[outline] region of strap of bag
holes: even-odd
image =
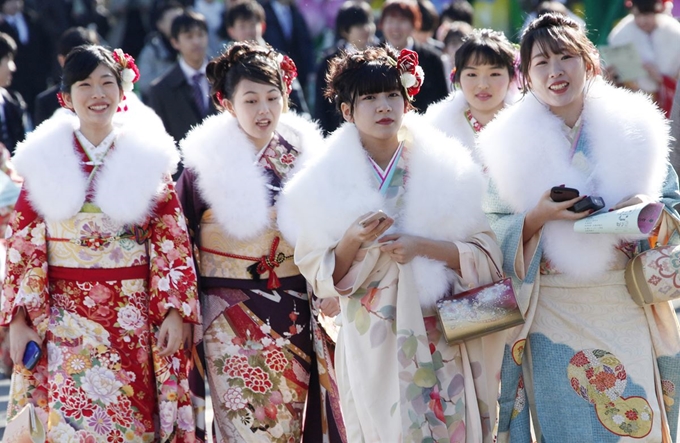
[[[474,242],[468,242],[471,244],[475,246],[479,249],[486,255],[493,265],[495,269],[498,279],[502,279],[504,277],[504,273],[503,272],[498,266],[493,258],[490,254],[483,246],[478,243],[473,241]]]

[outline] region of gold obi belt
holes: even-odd
[[[93,268],[106,269],[123,268],[143,265],[148,268],[148,256],[146,238],[140,237],[138,233],[146,231],[135,226],[132,227],[116,223],[100,212],[90,211],[79,213],[68,219],[57,222],[46,220],[46,236],[48,260],[50,266],[69,268]]]
[[[293,260],[294,248],[281,237],[280,232],[274,229],[268,229],[263,233],[254,238],[243,241],[229,235],[216,221],[211,210],[206,210],[201,220],[200,239],[200,259],[198,264],[200,275],[204,277],[211,277],[250,280],[260,280],[264,274],[268,274],[267,289],[275,289],[280,287],[279,278],[298,276],[300,272]]]

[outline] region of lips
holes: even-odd
[[[266,128],[271,124],[271,120],[267,119],[262,119],[264,120],[260,120],[256,121],[256,126],[257,126],[261,128]]]
[[[492,95],[487,93],[480,93],[475,95],[475,97],[479,100],[485,101],[490,99],[491,97],[492,99]]]
[[[565,81],[559,81],[561,82],[557,82],[550,85],[549,88],[551,91],[559,93],[566,90],[569,85],[569,83]]]
[[[100,112],[104,111],[109,108],[110,105],[106,103],[96,103],[87,107],[89,109],[96,112]]]
[[[392,119],[388,118],[384,118],[382,119],[377,121],[377,124],[384,125],[388,125],[393,123],[395,121]]]

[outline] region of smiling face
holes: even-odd
[[[507,68],[499,66],[493,66],[486,64],[475,64],[472,59],[463,69],[460,76],[460,83],[462,91],[472,111],[493,115],[504,106],[504,100],[509,88],[511,81]]]
[[[66,105],[75,111],[80,121],[81,132],[97,132],[108,133],[113,129],[112,120],[124,93],[117,83],[116,78],[111,70],[101,63],[88,77],[83,80],[73,83],[69,92],[63,93],[63,98]]]
[[[221,105],[237,118],[239,125],[258,150],[263,147],[271,140],[272,135],[278,124],[279,119],[284,107],[284,97],[280,89],[273,85],[254,82],[244,78],[238,83],[231,100],[223,99]]]
[[[584,99],[584,90],[587,78],[587,69],[583,57],[566,52],[555,53],[550,50],[544,51],[539,44],[534,44],[531,54],[531,58],[528,73],[528,82],[531,90],[539,100],[548,105],[552,112],[563,119],[571,127],[576,121],[582,110]]]
[[[354,105],[353,111],[348,103],[342,103],[341,107],[343,116],[346,121],[353,122],[359,131],[360,137],[365,146],[370,145],[397,145],[397,133],[402,123],[406,107],[403,95],[398,89],[379,93],[370,93],[357,96]]]

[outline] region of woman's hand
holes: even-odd
[[[580,196],[573,199],[562,202],[554,202],[550,196],[551,192],[549,190],[544,192],[537,204],[526,214],[523,233],[523,237],[524,243],[531,238],[549,221],[562,220],[570,220],[575,221],[584,218],[592,213],[592,209],[579,213],[567,210],[574,204],[587,196]]]
[[[183,320],[179,313],[176,309],[171,308],[162,324],[159,332],[158,345],[160,349],[159,356],[164,357],[174,354],[181,347],[184,333]]]
[[[377,219],[363,227],[360,222],[372,214],[369,212],[356,219],[347,229],[335,249],[335,268],[332,276],[335,285],[346,275],[350,268],[356,254],[363,243],[377,240],[394,223],[394,219],[387,216],[382,220]]]
[[[34,341],[40,346],[42,346],[42,341],[36,331],[26,323],[25,314],[24,310],[20,309],[15,315],[9,326],[10,356],[14,364],[22,364],[23,356],[27,345],[30,341]]]
[[[376,220],[364,226],[359,223],[372,213],[366,213],[353,222],[346,231],[341,242],[345,240],[351,243],[356,243],[360,244],[366,242],[371,242],[376,240],[390,228],[395,220],[387,216],[382,220]]]
[[[400,264],[405,264],[410,262],[415,257],[421,254],[421,238],[416,236],[401,234],[390,234],[379,239],[379,243],[386,243],[381,246],[381,251],[387,253],[396,262]]]
[[[321,313],[328,317],[334,317],[338,315],[341,311],[339,301],[337,297],[331,298],[325,298],[320,300],[319,307]]]
[[[643,194],[638,194],[629,198],[625,198],[617,203],[617,204],[610,209],[610,211],[615,210],[621,209],[627,207],[643,203],[649,203],[656,202],[650,196]]]

